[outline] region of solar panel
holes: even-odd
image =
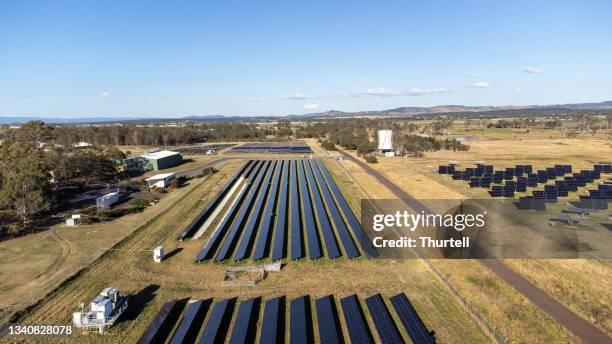
[[[227,211],[225,216],[217,226],[209,239],[203,248],[199,253],[196,259],[198,262],[212,258],[226,231],[228,226],[236,215],[236,211],[242,203],[247,192],[254,178],[257,173],[252,173],[259,170],[263,164],[262,161],[258,161],[249,168],[244,175],[249,174],[248,178],[246,182],[246,186],[241,189],[235,199],[235,200]]]
[[[343,219],[326,183],[325,183],[319,170],[315,162],[310,161],[311,167],[314,173],[316,181],[321,189],[323,196],[328,209],[331,214],[331,218],[346,252],[348,258],[352,259],[361,255],[360,254],[349,232],[346,224]]]
[[[270,182],[275,170],[277,162],[272,160],[267,171],[265,171],[265,176],[262,182],[262,184],[256,199],[248,216],[248,220],[245,227],[236,252],[234,256],[234,260],[237,261],[248,258],[255,235],[254,235],[260,227],[259,224],[264,215],[264,202],[271,188],[271,184]]]
[[[290,229],[291,227],[291,259],[298,259],[304,257],[304,246],[302,238],[301,208],[300,203],[300,198],[302,198],[298,189],[297,160],[291,160],[290,171],[291,204]]]
[[[311,166],[307,160],[302,161],[305,170],[307,183],[308,183],[308,189],[310,190],[314,207],[327,250],[327,255],[329,259],[335,259],[341,255],[336,238],[334,234],[320,193],[312,172]],[[308,237],[309,243],[311,239],[311,234]]]
[[[289,184],[289,160],[284,160],[282,173],[281,177],[280,192],[279,192],[277,208],[278,209],[275,227],[273,248],[272,255],[272,259],[276,261],[282,259],[285,255],[285,240],[287,229],[288,192]]]
[[[263,166],[259,171],[239,211],[236,216],[236,218],[231,227],[220,249],[215,258],[217,262],[224,260],[229,258],[239,237],[244,225],[248,218],[247,214],[249,213],[253,205],[253,200],[258,193],[262,183],[262,180],[271,161],[265,161]]]
[[[308,295],[295,299],[290,302],[290,344],[305,344],[312,343],[312,328],[311,330],[312,323],[310,311],[310,300]]]
[[[191,338],[197,337],[197,335],[201,327],[207,312],[211,304],[211,300],[198,300],[188,304],[183,316],[170,342],[172,344],[179,344],[184,342]]]
[[[284,322],[282,318],[284,307],[283,298],[279,297],[269,300],[265,303],[264,311],[262,321],[262,327],[259,340],[260,343],[266,343],[275,344],[284,342]]]
[[[461,180],[463,177],[463,173],[460,171],[456,171],[452,173],[452,179],[455,180]]]
[[[241,302],[237,312],[237,316],[234,325],[229,342],[231,344],[241,344],[253,342],[256,332],[259,313],[260,302],[260,298],[253,298]]]
[[[428,331],[424,323],[404,293],[389,298],[396,311],[404,327],[408,333],[413,343],[434,343],[436,342],[434,334]]]
[[[309,258],[313,260],[322,256],[322,251],[317,230],[310,197],[309,187],[306,180],[304,168],[302,160],[297,160],[297,170],[299,181],[300,193],[303,212],[303,218],[306,224],[306,230]]]
[[[192,236],[196,229],[200,227],[216,208],[221,201],[226,195],[232,185],[239,179],[242,174],[253,162],[251,159],[247,163],[243,164],[239,170],[230,178],[222,188],[192,222],[186,228],[177,239],[181,241],[188,237]]]
[[[356,295],[352,295],[340,300],[343,311],[344,317],[351,343],[358,344],[373,344],[374,342],[372,334],[369,328],[357,296]]]
[[[156,316],[147,329],[137,342],[139,344],[161,343],[165,342],[169,333],[178,319],[182,310],[182,303],[177,300],[173,300],[164,304]]]
[[[315,301],[317,317],[317,321],[319,330],[319,339],[321,344],[339,344],[344,342],[336,308],[334,299],[332,295],[328,295]]]
[[[362,249],[368,258],[373,258],[378,256],[378,253],[373,245],[371,240],[368,237],[345,199],[324,164],[317,158],[316,162],[323,174],[324,179],[333,192],[336,201],[349,223],[354,235],[360,243]]]
[[[365,301],[370,313],[375,326],[383,344],[403,344],[404,342],[395,324],[390,315],[381,295],[379,294],[367,297]]]
[[[235,299],[227,299],[216,303],[206,324],[199,341],[200,344],[214,344],[223,343],[227,334],[235,303]]]
[[[279,187],[283,161],[278,161],[275,167],[274,176],[272,180],[268,198],[264,210],[263,219],[260,228],[259,235],[257,239],[253,256],[254,261],[264,258],[268,245],[274,224],[274,218],[275,210],[277,210],[276,205]]]
[[[441,174],[447,174],[448,170],[448,166],[442,165],[440,165],[438,169],[438,173]]]

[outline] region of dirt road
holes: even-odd
[[[507,266],[501,261],[493,259],[484,259],[478,261],[482,264],[551,317],[585,343],[612,343],[612,339],[596,327],[579,316],[519,274]],[[344,151],[339,150],[343,157],[352,161],[359,165],[362,169],[375,178],[386,187],[397,197],[413,209],[418,211],[427,209],[425,205],[411,196],[384,175],[361,160]]]

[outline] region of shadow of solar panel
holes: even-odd
[[[297,160],[297,170],[299,181],[302,209],[304,210],[303,219],[306,225],[306,231],[309,259],[316,259],[322,257],[323,254],[317,229],[313,210],[313,206],[311,198],[313,196],[310,191],[312,191],[306,179],[306,173],[304,168],[304,164],[302,160]]]
[[[259,171],[240,209],[236,216],[236,218],[231,227],[220,249],[215,258],[216,262],[222,261],[229,258],[239,238],[243,228],[248,219],[248,215],[254,204],[253,200],[259,192],[263,179],[270,164],[270,161],[265,161],[262,168]]]
[[[395,323],[394,322],[391,317],[381,295],[377,294],[364,299],[368,308],[378,333],[383,344],[401,344],[405,342],[400,335]]]
[[[327,205],[328,211],[331,215],[331,219],[336,229],[348,258],[352,259],[361,255],[360,254],[353,240],[334,200],[315,162],[309,161],[312,170],[315,176],[315,180],[319,187],[326,205]]]
[[[226,337],[231,319],[236,300],[234,299],[226,299],[215,304],[210,316],[202,333],[199,342],[201,344],[217,344],[225,342]]]
[[[270,182],[276,168],[277,161],[272,161],[266,171],[264,171],[265,175],[255,201],[249,214],[248,219],[241,238],[236,252],[234,256],[234,260],[237,261],[248,258],[255,236],[255,234],[260,227],[259,225],[262,220],[262,216],[265,216],[264,211],[264,202],[272,186]],[[269,222],[268,224],[268,230],[269,228]]]
[[[312,321],[310,309],[310,299],[308,295],[295,299],[290,302],[290,344],[308,344],[313,343],[312,326]]]
[[[413,343],[426,344],[430,343],[432,344],[436,342],[435,336],[433,332],[429,332],[422,320],[404,293],[389,298],[396,311],[404,327],[408,333]]]
[[[542,211],[544,211],[546,207],[546,204],[544,199],[536,199],[534,196],[533,205],[533,210]]]
[[[352,230],[354,235],[359,242],[363,251],[368,258],[373,258],[378,256],[378,253],[359,222],[334,181],[329,172],[321,160],[317,158],[316,163],[323,174],[323,176],[327,184],[331,189],[337,203],[340,207]]]
[[[333,295],[328,295],[315,301],[316,310],[319,333],[319,339],[321,344],[339,344],[344,342],[341,329]]]
[[[246,195],[251,185],[253,180],[257,174],[257,172],[263,164],[262,160],[255,163],[246,172],[249,176],[246,182],[247,186],[240,190],[233,203],[227,211],[225,216],[217,226],[207,242],[196,258],[196,262],[200,262],[212,258],[226,231],[231,222],[236,216],[237,211],[243,202]]]
[[[241,302],[237,312],[237,316],[230,337],[229,344],[238,344],[253,343],[256,333],[259,314],[259,311],[261,300],[260,298],[253,298]]]
[[[302,239],[302,226],[300,214],[301,210],[300,203],[300,198],[303,197],[298,190],[297,160],[290,160],[290,174],[291,208],[290,218],[291,240],[291,259],[296,260],[304,257],[304,247]],[[310,214],[311,218],[312,214]]]
[[[305,169],[308,187],[311,192],[313,202],[318,221],[324,240],[327,252],[328,259],[334,259],[341,256],[337,241],[332,229],[330,221],[324,205],[322,197],[315,180],[313,176],[313,172],[310,163],[304,159],[303,164]],[[309,241],[311,239],[309,235]]]
[[[263,219],[260,228],[259,235],[256,240],[255,249],[253,256],[254,261],[264,258],[269,245],[271,235],[274,225],[274,216],[278,209],[276,206],[278,195],[279,185],[281,182],[281,173],[283,166],[283,161],[278,161],[275,167],[274,174],[271,182],[269,194],[264,210]]]
[[[194,343],[198,333],[201,327],[207,312],[213,300],[197,300],[188,304],[183,316],[170,342],[171,344],[190,343]]]
[[[374,340],[366,320],[358,298],[355,294],[344,298],[340,301],[343,311],[346,326],[347,326],[349,337],[352,344],[373,344]]]
[[[137,344],[164,343],[181,314],[183,308],[187,300],[173,300],[164,304],[158,313],[138,341]]]
[[[231,188],[252,163],[255,163],[251,160],[242,165],[237,172],[233,175],[229,179],[220,190],[208,204],[190,224],[186,228],[177,239],[180,241],[184,240],[186,238],[191,237],[194,233],[202,224],[213,212],[221,201],[226,195]]]
[[[284,342],[284,314],[285,304],[284,297],[277,297],[266,302],[265,304],[261,327],[262,325],[259,341],[261,343],[277,344]]]

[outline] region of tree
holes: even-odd
[[[4,142],[0,148],[0,174],[2,177],[2,184],[0,188],[0,202],[2,206],[13,212],[21,219],[23,227],[27,227],[31,223],[32,219],[42,211],[48,208],[50,202],[49,181],[48,169],[45,165],[41,149],[15,142]]]

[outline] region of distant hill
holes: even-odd
[[[479,106],[445,105],[430,107],[401,107],[392,109],[373,111],[346,112],[334,110],[323,112],[297,115],[275,116],[252,116],[198,115],[190,115],[177,118],[168,117],[164,118],[144,117],[91,117],[75,118],[55,117],[51,118],[41,117],[6,117],[0,116],[0,125],[17,125],[32,120],[40,120],[52,124],[91,124],[114,123],[140,123],[145,124],[149,123],[227,121],[259,120],[274,119],[306,119],[367,116],[404,117],[425,117],[440,114],[458,114],[475,113],[503,115],[510,116],[524,114],[535,114],[539,112],[546,114],[559,113],[567,110],[571,112],[582,111],[612,111],[612,101],[603,101],[605,102],[591,103],[561,104],[541,106]]]

